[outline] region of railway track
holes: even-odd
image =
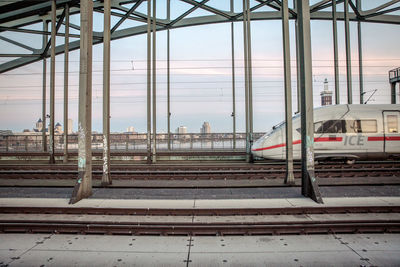
[[[62,208],[4,207],[0,208],[0,232],[7,233],[63,233],[86,234],[112,234],[135,235],[250,235],[257,234],[270,235],[293,234],[356,233],[381,233],[385,232],[400,233],[400,206],[379,206],[357,207],[327,207],[279,208],[259,209],[255,208],[245,209],[123,209],[91,208]]]
[[[283,179],[286,174],[286,168],[284,164],[180,164],[178,165],[111,165],[111,173],[114,180],[122,180],[126,179],[135,180],[232,180],[254,180]],[[351,165],[325,164],[318,165],[316,168],[316,174],[318,178],[359,178],[400,177],[400,163],[396,162],[380,163],[372,163],[368,162]],[[77,173],[76,165],[31,165],[27,166],[15,165],[0,165],[0,179],[76,179]],[[101,166],[97,165],[93,167],[93,179],[101,179],[102,173]],[[300,165],[295,165],[294,174],[296,178],[300,178],[301,174]]]

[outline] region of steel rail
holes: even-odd
[[[60,222],[24,222],[16,223],[0,221],[0,232],[7,233],[19,233],[23,232],[34,233],[62,233],[89,234],[110,234],[141,235],[243,235],[258,234],[269,235],[292,234],[317,234],[340,233],[400,233],[400,221],[381,220],[377,220],[363,220],[343,222],[342,221],[326,222],[313,221],[296,223],[252,224],[210,224],[212,223],[196,224],[189,223],[185,224],[169,224],[160,222],[152,224],[143,224],[139,223],[135,224],[100,223],[70,222],[66,223]]]
[[[343,214],[366,213],[400,213],[400,206],[374,206],[346,206],[312,207],[294,207],[272,208],[181,208],[130,208],[108,208],[86,207],[40,207],[28,206],[24,207],[18,206],[6,206],[0,207],[0,214],[13,214],[17,213],[24,214],[58,214],[113,215],[132,215],[155,216],[228,216],[269,215],[274,215],[325,214]]]
[[[122,175],[120,174],[131,175],[166,175],[164,174],[173,175],[184,175],[197,174],[201,175],[206,174],[211,174],[215,175],[222,174],[255,174],[276,173],[280,173],[286,170],[264,169],[259,170],[144,170],[140,171],[132,170],[115,170],[111,171],[111,174]],[[0,175],[3,174],[76,174],[79,172],[76,170],[0,170]],[[400,172],[400,168],[381,169],[369,168],[361,168],[359,169],[320,169],[315,171],[320,172],[336,173],[347,172],[368,172],[372,171],[381,172]],[[94,174],[102,174],[103,172],[99,170],[95,170],[91,172]],[[294,172],[300,172],[300,169],[295,169]]]

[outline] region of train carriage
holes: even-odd
[[[335,159],[345,159],[351,161],[362,159],[375,159],[400,158],[400,135],[399,131],[400,123],[400,105],[393,104],[389,105],[351,105],[338,105],[321,107],[314,110],[314,151],[316,160]],[[284,160],[286,156],[285,133],[285,123],[282,122],[254,143],[252,150],[253,156],[268,159]],[[300,115],[298,114],[292,118],[293,124],[293,157],[298,161],[301,157],[301,148]]]

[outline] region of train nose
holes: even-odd
[[[263,138],[258,139],[254,144],[253,142],[252,151],[253,156],[258,157],[263,157],[262,148],[263,142]]]

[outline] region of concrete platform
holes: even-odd
[[[349,234],[297,236],[242,236],[238,237],[230,236],[205,237],[123,236],[99,236],[89,235],[85,236],[45,234],[0,234],[0,266],[7,266],[400,266],[400,234],[365,234],[353,235]]]
[[[302,197],[303,198],[267,199],[201,199],[184,200],[158,199],[84,199],[73,205],[68,204],[69,199],[65,198],[0,198],[0,207],[8,207],[12,206],[25,207],[83,207],[112,208],[166,208],[177,209],[181,208],[186,209],[229,208],[268,208],[301,207],[333,207],[337,206],[341,207],[346,206],[400,206],[400,197],[367,197],[345,198],[324,198],[324,204],[318,204],[310,199]]]

